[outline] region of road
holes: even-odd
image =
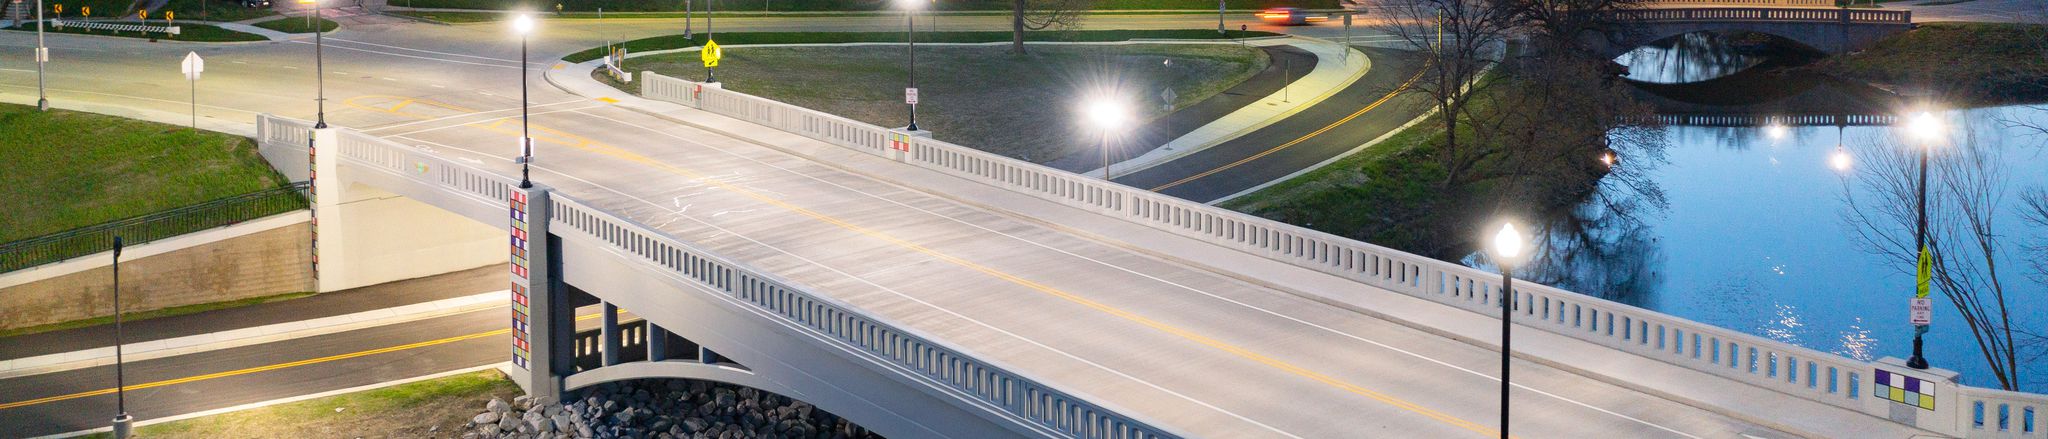
[[[898,321],[922,321],[920,330],[947,340],[977,340],[977,354],[1022,367],[1197,434],[1217,437],[1492,436],[1498,353],[1255,284],[1063,232],[1006,213],[982,210],[761,147],[734,137],[563,94],[537,82],[533,120],[540,142],[534,178],[574,196],[804,284],[823,286],[844,302]],[[509,174],[519,98],[517,45],[496,26],[389,25],[347,29],[328,38],[328,120]],[[177,56],[194,49],[211,58],[202,93],[204,116],[242,123],[260,111],[311,118],[313,92],[303,42],[216,46],[53,38],[60,62],[51,66],[58,105],[89,103],[124,111],[184,112],[184,83],[175,70]],[[1521,437],[1684,437],[1783,436],[1761,427],[1544,366],[1516,363]],[[504,342],[481,336],[442,343],[454,351],[378,353],[303,366],[304,379],[248,374],[148,388],[138,402],[183,395],[222,404],[344,386],[338,380],[391,379],[504,359]],[[238,370],[414,342],[445,340],[502,328],[502,312],[485,312],[464,321],[308,341],[286,353],[253,348],[206,355],[207,367],[138,363],[135,382],[147,383],[221,370]],[[603,37],[632,38],[657,32],[661,26],[625,23],[596,28],[581,23],[549,22],[534,50],[544,59],[597,44]],[[881,29],[894,23],[887,18],[720,20],[720,28]],[[4,383],[42,395],[62,395],[107,388],[106,374],[86,370],[34,385]],[[104,395],[34,405],[29,417],[108,412]],[[1198,17],[1133,17],[1116,24],[1144,27],[1201,27]],[[12,101],[34,80],[9,70],[0,79]],[[6,50],[0,65],[23,66],[19,50]],[[27,39],[12,33],[0,35],[0,45],[20,47]],[[940,23],[941,28],[975,25],[966,17]]]

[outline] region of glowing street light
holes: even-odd
[[[1130,119],[1130,110],[1122,103],[1111,99],[1099,98],[1088,103],[1084,111],[1089,122],[1100,132],[1104,175],[1105,182],[1111,180],[1109,138],[1112,133],[1122,128]]]
[[[1612,168],[1618,163],[1618,159],[1612,151],[1604,151],[1599,158],[1599,161],[1605,166]]]
[[[521,13],[512,22],[512,29],[520,36],[521,50],[521,71],[520,80],[522,92],[521,112],[522,132],[519,146],[521,155],[517,160],[522,169],[522,178],[519,188],[528,188],[532,187],[530,180],[530,163],[532,159],[533,141],[530,135],[528,93],[528,64],[527,60],[528,46],[528,38],[534,30],[535,26],[534,19],[528,14]]]
[[[1502,282],[1498,298],[1501,307],[1502,337],[1500,350],[1501,356],[1500,439],[1509,439],[1509,406],[1511,385],[1509,378],[1511,351],[1512,312],[1514,308],[1515,296],[1512,290],[1512,272],[1516,262],[1520,261],[1528,240],[1517,230],[1512,222],[1504,222],[1492,240],[1492,253],[1502,275]]]
[[[1916,248],[1918,252],[1915,294],[1911,302],[1911,309],[1927,309],[1931,315],[1931,301],[1930,296],[1932,256],[1927,247],[1927,194],[1928,164],[1933,142],[1941,137],[1943,130],[1942,123],[1929,112],[1924,111],[1909,120],[1908,130],[1924,142],[1920,150],[1918,193],[1918,215],[1916,237]],[[1912,369],[1925,369],[1929,366],[1923,354],[1923,336],[1929,329],[1930,321],[1925,316],[1915,315],[1912,319],[1914,334],[1912,355],[1905,364]]]
[[[1766,127],[1766,134],[1773,140],[1783,140],[1789,133],[1789,128],[1781,123],[1774,122]]]

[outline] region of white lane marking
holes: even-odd
[[[521,60],[502,59],[482,56],[443,52],[374,43],[333,38],[329,38],[329,40],[395,49],[440,55],[452,56],[502,62],[516,65],[521,63]],[[534,64],[545,64],[543,63],[531,63]]]
[[[278,66],[284,69],[288,69],[295,70],[299,69],[299,68],[295,66],[284,65],[282,66]]]
[[[387,52],[343,46],[329,46],[337,49],[357,51],[378,54],[399,57],[442,62],[508,69],[521,69],[521,66],[513,65],[512,66],[480,63],[420,56]],[[315,43],[293,40],[292,43],[310,45]]]
[[[36,73],[36,70],[19,69],[7,68],[0,68],[0,71],[20,72],[25,73]]]
[[[864,196],[934,216],[943,219],[999,235],[1034,246],[1057,252],[1206,296],[1295,322],[1333,334],[1363,342],[1498,382],[1498,377],[1455,365],[1447,362],[1304,320],[1185,285],[1139,272],[1103,261],[1080,255],[945,215],[841,185],[814,176],[748,157],[691,139],[673,135],[647,127],[594,114],[582,113],[584,115],[638,128],[718,151],[732,156]],[[1593,406],[1589,404],[1533,388],[1516,382],[1513,386],[1593,410],[1690,438],[1700,439],[1695,436],[1655,423]]]
[[[502,116],[464,123],[433,127],[403,133],[391,134],[388,136],[405,136],[451,128],[467,126],[472,124],[488,122],[498,120],[514,119],[516,116]],[[576,111],[600,107],[603,105],[585,106],[584,107],[549,111],[529,114],[529,116]],[[515,146],[518,142],[515,138]]]
[[[390,77],[383,77],[382,80],[387,81],[393,81],[393,82],[397,81],[397,79]]]
[[[348,75],[349,73],[350,72],[335,70],[337,71],[332,71],[333,74],[342,75]]]
[[[238,64],[247,64],[247,62],[246,61],[238,60],[232,60],[231,63]]]
[[[436,88],[446,88],[446,87],[440,84],[430,84],[431,87]]]
[[[552,173],[637,201],[680,218],[686,218],[696,223],[825,269],[902,298],[1049,351],[1109,373],[1141,384],[1260,427],[1281,435],[1298,439],[1305,439],[1295,435],[1184,394],[1175,391],[1037,341],[909,295],[890,287],[880,285],[775,246],[761,242],[753,238],[683,213],[688,207],[672,210],[651,201],[578,177],[539,166],[533,168]],[[462,148],[439,143],[399,136],[390,136],[493,157],[508,162],[509,158],[497,157]],[[628,123],[619,122],[670,137],[682,138]]]
[[[372,128],[358,130],[367,133],[382,130],[441,121],[449,119],[467,117],[491,113],[521,110],[520,106],[502,109],[481,111],[403,123],[388,125]],[[526,108],[538,108],[570,103],[585,102],[582,98],[572,100],[551,103],[530,105]]]

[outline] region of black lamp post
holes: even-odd
[[[520,35],[521,49],[521,112],[522,134],[520,141],[520,157],[516,160],[521,166],[521,176],[520,188],[531,188],[530,175],[530,163],[532,159],[533,142],[530,133],[529,123],[528,68],[528,38],[535,26],[534,21],[530,15],[521,14],[513,20],[514,31]]]
[[[118,439],[126,439],[129,435],[133,419],[125,409],[125,383],[124,362],[122,356],[123,335],[122,326],[122,308],[120,302],[119,273],[119,262],[123,243],[121,237],[117,236],[113,240],[113,313],[115,328],[116,375],[117,413],[113,420],[113,434]]]
[[[1494,237],[1493,247],[1495,259],[1502,275],[1502,282],[1498,299],[1501,307],[1501,348],[1500,407],[1499,438],[1504,439],[1509,438],[1510,393],[1511,389],[1510,372],[1512,315],[1517,298],[1512,289],[1512,272],[1516,262],[1521,255],[1526,241],[1516,230],[1512,223],[1505,223]]]
[[[906,128],[910,131],[918,131],[916,107],[916,103],[909,99],[909,90],[917,89],[916,80],[915,24],[914,19],[916,11],[921,5],[919,0],[900,0],[901,4],[905,10],[906,24],[907,51],[909,64],[908,77],[909,86],[906,92],[906,103],[909,108],[909,122]]]
[[[1928,300],[1930,285],[1932,257],[1927,244],[1927,194],[1928,166],[1930,151],[1940,131],[1939,122],[1930,113],[1924,112],[1913,118],[1910,129],[1924,141],[1920,150],[1917,195],[1918,213],[1916,233],[1916,249],[1918,253],[1918,272],[1916,278],[1915,305]],[[1911,369],[1927,369],[1929,365],[1923,354],[1923,337],[1929,328],[1929,324],[1922,322],[1915,322],[1912,354],[1905,364]]]

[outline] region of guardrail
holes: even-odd
[[[1121,219],[1205,242],[1490,316],[1503,306],[1497,274],[1386,248],[1317,231],[1126,186],[926,138],[908,138],[910,153],[897,157],[887,148],[864,141],[888,136],[892,130],[840,118],[804,108],[716,88],[700,87],[688,81],[643,71],[642,95],[773,127],[801,124],[810,129],[790,131],[916,166]],[[1525,283],[1514,290],[1517,320],[1521,324],[1836,407],[1863,412],[1872,363],[1831,354],[1552,287]],[[2048,407],[2043,395],[2002,396],[1964,386],[1967,395],[1980,395],[1981,404],[2001,404],[2029,412]],[[2039,421],[2027,418],[2023,431],[2040,432]]]
[[[708,252],[638,223],[558,193],[549,197],[548,218],[558,232],[573,230],[605,241],[620,253],[638,256],[639,262],[663,267],[679,276],[764,311],[824,339],[844,345],[868,360],[900,370],[964,399],[1068,437],[1110,439],[1142,439],[1178,437],[1159,428],[1023,376],[1002,365],[963,354],[961,350],[886,319],[872,316],[798,285]],[[342,128],[337,130],[344,160],[353,165],[417,175],[414,180],[483,201],[492,199],[502,208],[515,181],[483,170],[443,159],[434,154]],[[306,145],[310,131],[308,122],[263,115],[258,120],[258,139],[288,145]],[[738,96],[724,103],[737,111],[771,111],[775,109]],[[802,120],[819,124],[838,117]],[[591,346],[586,342],[571,346]]]
[[[162,26],[139,24],[131,24],[89,21],[72,21],[52,19],[50,24],[55,28],[73,27],[102,30],[140,32],[149,33],[163,33],[171,35],[181,35],[181,26]]]
[[[308,203],[302,194],[308,183],[300,182],[288,185],[208,201],[200,203],[0,244],[0,272],[7,272],[99,253],[110,250],[113,237],[120,236],[131,246],[193,232],[306,208]]]
[[[1631,21],[1758,21],[1789,22],[1812,22],[1866,24],[1888,24],[1911,25],[1911,11],[1899,10],[1831,9],[1744,8],[1654,8],[1617,11],[1608,13],[1617,19]]]

